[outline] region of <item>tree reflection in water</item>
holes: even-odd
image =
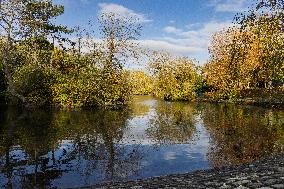
[[[283,148],[284,146],[284,112],[279,111],[275,111],[259,108],[248,107],[220,104],[206,104],[204,108],[202,116],[204,125],[210,134],[211,147],[208,153],[208,157],[213,166],[235,165],[237,164],[246,163],[277,152],[284,152]]]
[[[87,182],[88,178],[95,174],[95,178],[105,180],[116,178],[122,178],[138,173],[139,169],[139,161],[142,157],[138,147],[126,148],[116,144],[123,136],[123,130],[126,126],[126,121],[128,117],[128,110],[117,111],[105,110],[72,112],[64,111],[57,112],[36,110],[37,111],[15,111],[15,108],[10,107],[5,110],[5,114],[1,119],[1,142],[0,151],[1,173],[5,174],[6,183],[5,187],[10,188],[14,187],[19,188],[27,188],[35,186],[39,187],[52,186],[52,181],[61,177],[63,173],[74,171],[82,176]]]
[[[72,187],[90,185],[109,180],[116,180],[138,178],[174,173],[185,172],[210,166],[234,165],[255,160],[275,152],[284,152],[284,111],[220,104],[192,104],[184,102],[166,102],[148,96],[144,97],[135,97],[129,108],[117,110],[107,110],[103,109],[72,111],[39,110],[29,111],[16,107],[0,106],[0,187],[7,188],[29,188]]]
[[[192,139],[193,135],[196,131],[196,127],[195,126],[196,122],[196,118],[194,106],[190,104],[181,102],[166,102],[158,101],[155,109],[155,113],[150,119],[150,127],[146,131],[148,136],[159,143],[184,143],[188,142]]]

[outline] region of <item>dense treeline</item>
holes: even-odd
[[[211,57],[209,61],[205,66],[204,70],[206,79],[208,83],[213,89],[213,96],[219,98],[228,98],[228,99],[240,97],[244,91],[248,92],[250,90],[265,89],[282,90],[283,90],[284,78],[284,27],[283,22],[284,6],[283,1],[261,1],[255,10],[252,10],[251,14],[239,17],[235,20],[240,24],[238,26],[219,32],[213,36],[212,43],[209,50]]]
[[[282,0],[272,1],[260,1],[256,7],[246,14],[236,17],[236,26],[216,33],[212,38],[211,46],[209,47],[210,59],[205,66],[199,67],[195,61],[186,57],[173,57],[166,53],[153,52],[149,62],[149,72],[126,70],[124,64],[130,60],[135,61],[143,51],[139,47],[137,40],[141,32],[142,27],[138,19],[110,13],[100,15],[98,19],[100,26],[101,39],[96,40],[93,34],[88,33],[83,37],[80,32],[79,42],[72,41],[70,35],[77,32],[66,27],[54,24],[53,20],[64,12],[64,6],[54,5],[51,0],[42,1],[38,0],[2,0],[1,4],[0,21],[1,32],[0,91],[0,100],[19,103],[26,105],[58,105],[64,107],[100,106],[111,105],[121,105],[126,103],[132,95],[146,95],[151,94],[166,100],[192,100],[202,96],[217,99],[233,99],[253,96],[257,93],[271,97],[271,90],[282,99],[284,78],[284,42],[283,26],[284,4]]]
[[[205,64],[201,70],[196,69],[196,65],[192,60],[180,58],[178,59],[172,59],[165,56],[156,56],[156,60],[150,66],[154,72],[155,85],[153,93],[157,96],[170,100],[190,100],[196,97],[199,93],[204,93],[205,98],[216,100],[222,99],[227,100],[231,100],[250,97],[260,101],[260,98],[277,102],[283,101],[284,95],[284,29],[283,21],[284,19],[284,3],[282,0],[268,1],[261,1],[246,14],[237,15],[235,19],[236,23],[235,26],[216,33],[212,38],[211,44],[209,48],[210,58],[207,64]]]
[[[81,50],[82,46],[81,42],[77,44],[64,36],[75,32],[63,26],[57,26],[51,21],[64,12],[63,6],[54,5],[51,0],[44,1],[34,0],[21,1],[19,0],[6,0],[1,2],[1,43],[1,69],[4,74],[0,74],[1,84],[1,94],[5,93],[7,98],[15,102],[19,102],[26,105],[48,105],[53,104],[65,107],[71,107],[117,105],[123,104],[128,100],[131,90],[128,80],[129,72],[124,69],[123,65],[126,59],[130,57],[137,58],[137,45],[135,41],[140,34],[141,26],[136,18],[128,18],[110,13],[106,14],[101,14],[98,20],[100,25],[101,39],[97,42],[92,41],[92,37],[89,33],[85,46],[89,46],[88,52],[82,53]],[[79,49],[74,47],[79,45]]]

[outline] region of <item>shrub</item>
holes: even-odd
[[[151,94],[153,89],[153,84],[152,86],[153,79],[149,75],[142,71],[131,71],[130,74],[130,80],[132,91],[131,93],[135,95],[146,95]]]
[[[95,68],[90,68],[84,67],[73,73],[65,74],[59,73],[56,77],[56,81],[52,88],[53,103],[59,105],[63,107],[73,107],[96,106],[112,106],[124,104],[127,100],[130,92],[130,89],[124,73],[120,76],[114,76],[105,72],[101,69]]]
[[[166,100],[193,100],[196,96],[196,91],[200,89],[196,85],[197,82],[198,84],[199,76],[197,72],[197,68],[194,64],[193,61],[187,58],[176,58],[174,59],[170,59],[163,63],[156,62],[152,63],[151,67],[154,68],[154,95],[158,97],[162,98]]]
[[[53,85],[54,81],[54,75],[52,72],[52,70],[41,67],[34,66],[30,64],[26,64],[16,69],[16,70],[13,75],[13,84],[18,94],[20,94],[25,97],[28,103],[41,106],[41,105],[45,105],[50,103],[52,100],[52,95],[51,86]]]

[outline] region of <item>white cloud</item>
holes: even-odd
[[[213,34],[225,28],[227,28],[233,26],[232,22],[230,21],[225,21],[221,22],[217,21],[211,21],[209,22],[204,24],[202,28],[198,30],[192,31],[190,32],[196,32],[197,34],[198,35],[202,37],[209,37],[209,39],[212,35]],[[190,37],[189,35],[188,37]]]
[[[230,21],[225,21],[221,22],[217,21],[210,21],[206,23],[205,23],[198,28],[199,29],[192,30],[194,29],[184,30],[173,27],[172,31],[175,31],[173,32],[166,32],[169,33],[173,33],[182,38],[191,39],[196,38],[194,39],[198,38],[198,40],[207,39],[211,37],[212,35],[213,34],[225,28],[232,27],[233,25],[234,24]],[[168,28],[167,26],[166,28]]]
[[[181,32],[181,30],[176,28],[172,26],[168,26],[164,28],[164,31],[168,33],[177,33]]]
[[[249,1],[245,0],[215,0],[210,4],[213,6],[214,6],[216,11],[219,12],[242,12],[248,10],[249,4],[250,6]]]
[[[196,47],[200,49],[207,49],[208,45],[208,40],[206,39],[202,39],[198,37],[185,38],[175,37],[163,37],[162,40],[166,41],[173,44],[185,46],[189,46]]]
[[[164,49],[170,52],[177,54],[182,54],[190,56],[198,57],[201,62],[201,64],[205,63],[206,59],[208,56],[208,47],[210,43],[212,35],[218,31],[222,30],[224,28],[228,28],[234,25],[229,21],[224,21],[222,22],[213,20],[206,23],[191,24],[192,27],[185,27],[188,29],[182,29],[172,26],[168,26],[163,29],[169,35],[164,37],[159,41],[152,42],[151,46],[159,46]],[[197,29],[190,29],[195,28]]]
[[[138,41],[141,46],[148,49],[153,50],[166,51],[175,54],[179,55],[183,55],[194,54],[202,52],[203,50],[202,48],[191,46],[180,44],[176,44],[172,42],[164,40],[152,40],[148,39],[150,40],[140,40]]]
[[[202,24],[200,23],[191,23],[187,25],[186,26],[187,29],[191,29],[196,28],[202,26]]]
[[[172,26],[168,26],[164,28],[164,31],[167,33],[175,34],[175,35],[180,38],[176,39],[182,42],[183,41],[188,42],[192,41],[193,42],[197,40],[199,44],[200,41],[206,40],[208,41],[213,34],[225,28],[232,27],[233,25],[233,23],[229,21],[217,22],[219,21],[211,21],[206,23],[205,23],[200,27],[198,29],[192,30],[194,29],[184,30]]]
[[[98,5],[103,13],[115,13],[121,15],[121,16],[132,17],[138,18],[141,23],[150,22],[153,20],[148,19],[144,14],[138,13],[121,5],[112,3],[99,3]]]

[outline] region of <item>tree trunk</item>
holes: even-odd
[[[17,93],[17,92],[13,83],[12,71],[11,71],[10,67],[11,63],[13,66],[11,51],[12,53],[12,42],[10,36],[8,36],[6,44],[4,45],[3,52],[3,70],[7,81],[8,87],[8,93],[14,97],[15,97],[21,101],[24,105],[28,105],[25,97]]]

